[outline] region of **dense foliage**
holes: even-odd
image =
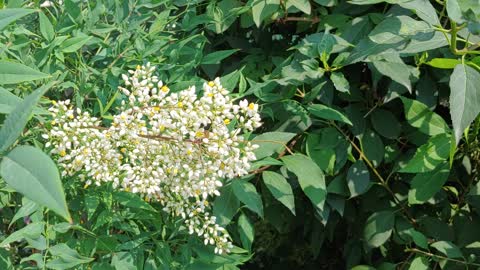
[[[250,0],[192,1],[186,0],[0,1],[0,269],[413,269],[478,269],[480,265],[480,186],[479,181],[480,157],[480,2],[473,0]],[[210,193],[203,202],[210,205],[217,224],[226,228],[234,245],[228,254],[214,254],[214,246],[204,244],[203,238],[190,233],[182,217],[170,214],[161,202],[118,188],[110,183],[86,186],[78,173],[63,173],[68,166],[52,149],[47,130],[52,128],[52,116],[48,110],[54,100],[71,100],[73,119],[78,108],[99,120],[98,126],[111,127],[123,110],[122,103],[130,99],[118,88],[126,83],[121,75],[147,63],[157,67],[156,74],[171,93],[178,93],[192,85],[201,90],[218,76],[234,102],[259,111],[263,125],[244,136],[260,147],[254,151],[257,158],[248,174],[236,179],[223,178],[219,196]]]

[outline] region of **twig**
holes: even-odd
[[[408,248],[404,251],[409,252],[421,254],[425,256],[431,257],[439,259],[446,260],[458,263],[465,265],[469,265],[473,266],[480,267],[480,264],[476,263],[470,263],[466,261],[463,261],[446,257],[444,256],[438,255],[428,252],[420,250],[416,248]]]

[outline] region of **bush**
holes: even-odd
[[[0,1],[0,131],[0,269],[433,269],[475,269],[480,267],[479,201],[480,137],[480,4],[475,1],[445,0],[353,0],[348,2],[339,0],[162,1],[158,0],[44,1]],[[219,92],[246,114],[247,119],[227,113],[213,122],[184,124],[195,129],[170,137],[144,113],[163,114],[154,121],[171,118],[182,124],[203,115],[179,99],[149,103],[130,114],[123,112],[138,103],[127,104],[134,94],[124,90],[128,71],[148,69],[148,64],[157,68],[147,92],[140,94],[147,99],[165,87],[165,96],[209,97]],[[65,144],[82,137],[86,128],[79,128],[64,138],[50,132],[68,129],[68,123],[79,119],[88,112],[87,128],[96,128],[85,137],[100,139],[93,144],[98,151],[111,148],[112,154],[90,158],[88,166],[110,166],[108,175],[87,168],[84,162],[74,171],[75,154]],[[140,176],[135,183],[123,169],[122,162],[135,164],[140,172],[169,168],[169,155],[187,156],[198,152],[199,158],[185,162],[185,171],[168,179],[187,182],[178,185],[165,182],[167,178]],[[248,127],[234,134],[244,164],[239,167],[223,156],[208,156],[231,137],[216,139],[214,130],[233,132],[235,126]],[[122,131],[144,139],[144,145],[136,147],[130,137],[113,137],[104,149],[101,142],[123,120],[133,115],[135,126],[125,126]],[[188,175],[188,165],[196,162],[198,171],[207,171],[210,188],[201,189]],[[176,147],[151,166],[146,163],[158,147]],[[175,119],[169,106],[195,111]],[[202,221],[213,227],[208,237],[201,228]],[[47,108],[60,108],[62,113],[53,115]],[[115,144],[126,139],[128,148]],[[181,153],[183,146],[198,145]],[[201,219],[188,218],[212,212]],[[197,91],[181,91],[195,85]],[[134,159],[125,151],[137,151]],[[216,164],[200,165],[208,159]],[[255,118],[258,109],[262,125]]]

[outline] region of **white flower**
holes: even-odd
[[[242,100],[239,105],[234,105],[226,90],[222,86],[219,78],[203,84],[202,95],[198,97],[195,87],[171,94],[170,88],[153,75],[155,68],[148,65],[128,71],[128,75],[122,75],[125,86],[118,89],[128,97],[122,102],[119,113],[114,116],[110,127],[102,127],[99,120],[78,109],[74,112],[68,101],[54,102],[50,110],[53,116],[49,133],[41,136],[52,145],[51,153],[59,156],[58,161],[62,170],[62,175],[77,175],[88,185],[92,184],[99,185],[111,181],[116,188],[140,194],[147,199],[157,200],[164,206],[164,210],[184,218],[190,233],[195,233],[204,239],[205,244],[215,244],[215,251],[220,254],[229,251],[232,246],[227,230],[215,224],[215,217],[210,215],[209,197],[220,195],[218,188],[223,185],[222,178],[232,178],[248,174],[250,167],[249,162],[256,159],[253,151],[256,147],[245,141],[241,135],[242,131],[248,132],[261,125],[257,104]]]

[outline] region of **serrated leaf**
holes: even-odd
[[[51,209],[67,220],[71,221],[67,206],[63,189],[58,170],[55,164],[50,157],[37,148],[30,146],[18,146],[5,156],[0,164],[0,174],[5,181],[14,189],[33,201],[39,204]]]
[[[266,186],[275,198],[279,201],[291,211],[294,216],[295,214],[295,204],[294,197],[292,189],[290,185],[284,177],[280,174],[270,171],[264,171],[262,174],[263,180]]]
[[[300,185],[302,189],[307,196],[310,200],[319,210],[323,210],[326,198],[327,193],[324,174],[315,162],[308,157],[300,154],[293,154],[295,155],[286,156],[282,157],[282,161],[284,162],[287,169],[294,173],[297,177]]]
[[[464,131],[477,116],[480,112],[480,73],[472,67],[463,64],[459,64],[455,68],[450,78],[450,83],[449,83],[451,91],[450,98],[450,110],[456,143],[458,144]]]

